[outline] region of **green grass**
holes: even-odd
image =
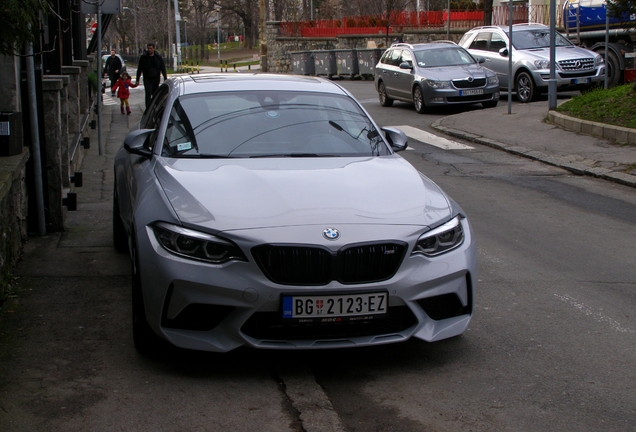
[[[563,114],[581,119],[630,128],[636,128],[636,86],[633,84],[626,84],[606,90],[602,88],[594,89],[583,93],[560,105],[556,110]]]

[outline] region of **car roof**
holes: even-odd
[[[512,28],[513,32],[519,31],[534,30],[544,30],[550,28],[546,25],[541,23],[522,23],[518,24],[513,24]],[[499,29],[507,33],[509,32],[510,28],[508,25],[497,25],[495,26],[482,26],[473,28],[468,32],[473,32],[485,30]]]
[[[411,49],[414,51],[419,51],[436,49],[447,48],[451,46],[459,47],[460,46],[453,41],[447,40],[442,40],[433,42],[425,43],[421,43],[415,44],[401,43],[393,44],[390,48],[401,47],[406,47]]]
[[[266,90],[283,91],[288,90],[310,92],[317,92],[344,95],[350,95],[341,86],[329,80],[317,77],[294,75],[283,75],[260,73],[213,73],[209,74],[185,75],[171,78],[172,85],[179,86],[179,95],[193,94],[214,91],[257,91]]]

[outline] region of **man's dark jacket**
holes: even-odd
[[[136,80],[138,83],[143,74],[144,79],[152,80],[153,79],[158,79],[163,74],[164,80],[167,79],[167,75],[164,62],[161,56],[155,52],[153,56],[147,54],[143,54],[140,58],[138,67],[136,75]]]
[[[119,57],[110,55],[107,59],[104,68],[104,74],[108,74],[110,80],[115,81],[119,78],[121,71],[122,67],[122,63]]]

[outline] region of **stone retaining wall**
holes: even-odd
[[[46,156],[46,170],[41,174],[48,180],[46,191],[48,202],[47,213],[47,231],[63,231],[67,211],[62,201],[74,187],[70,180],[84,155],[80,143],[89,134],[87,126],[94,115],[92,107],[97,94],[88,90],[88,75],[95,62],[94,55],[89,60],[75,61],[73,65],[62,67],[63,75],[43,76],[42,91],[44,126],[44,136],[39,138],[46,146],[41,148],[41,154]],[[0,306],[10,293],[11,270],[19,258],[22,247],[28,236],[27,212],[36,212],[36,208],[28,208],[28,194],[26,177],[30,154],[30,142],[23,142],[23,152],[17,156],[0,156]],[[0,72],[4,78],[0,88],[0,112],[22,112],[23,122],[29,114],[27,108],[22,106],[20,59],[16,57],[0,56]]]
[[[390,45],[397,35],[391,35],[387,38],[386,34],[348,35],[343,35],[332,38],[316,38],[286,37],[280,36],[280,21],[271,21],[266,23],[265,33],[267,48],[267,72],[276,73],[293,73],[291,52],[304,51],[312,51],[342,49],[360,49],[367,48],[371,45],[380,48]],[[404,42],[409,43],[423,43],[449,39],[458,42],[467,29],[452,29],[447,37],[446,29],[427,29],[406,32],[401,35]]]

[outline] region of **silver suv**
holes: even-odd
[[[542,93],[547,93],[550,71],[550,28],[542,24],[513,24],[512,74],[513,78],[512,88],[517,94],[518,100],[523,103],[533,101]],[[555,75],[558,91],[584,90],[604,81],[605,67],[602,57],[594,52],[574,45],[564,36],[557,32],[555,39],[556,62]],[[509,26],[484,26],[471,29],[462,38],[459,43],[473,55],[484,57],[486,61],[484,66],[496,72],[502,89],[508,89],[509,51]]]
[[[463,48],[453,42],[445,41],[433,43],[411,44],[401,43],[392,45],[382,56],[375,69],[375,84],[381,106],[390,107],[394,100],[398,100],[413,103],[417,112],[423,113],[435,106],[480,103],[487,108],[496,106],[499,99],[499,85],[496,74],[480,65],[485,59],[472,56]]]

